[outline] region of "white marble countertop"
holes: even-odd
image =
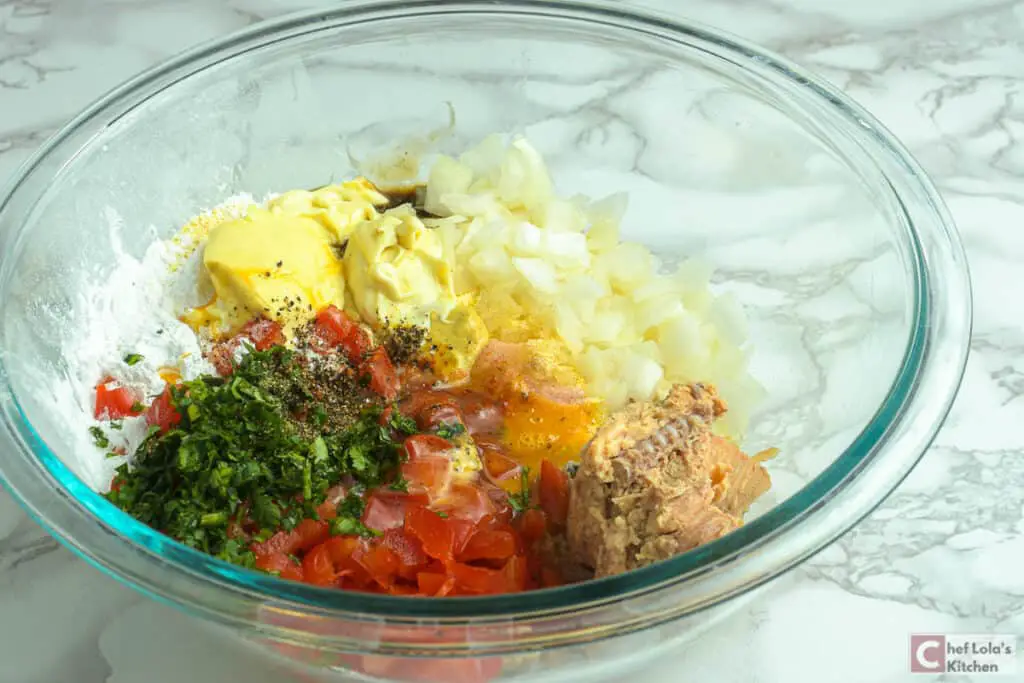
[[[976,303],[974,340],[964,385],[948,422],[925,459],[879,510],[813,560],[774,582],[769,590],[703,637],[702,643],[647,677],[651,681],[702,680],[773,683],[824,680],[845,683],[939,680],[907,673],[907,639],[911,632],[1024,633],[1024,372],[1024,331],[1018,297],[1024,297],[1024,60],[1024,2],[1000,0],[862,0],[853,3],[824,0],[645,0],[642,4],[664,10],[685,5],[685,14],[761,43],[826,76],[870,110],[909,146],[938,184],[961,230],[972,266]],[[241,652],[213,641],[186,616],[145,599],[73,557],[23,515],[8,495],[0,493],[0,683],[153,683],[281,680],[247,663]],[[126,77],[190,45],[283,12],[308,7],[313,0],[0,0],[0,182],[75,111]],[[958,675],[940,680],[972,680]]]

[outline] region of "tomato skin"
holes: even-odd
[[[390,401],[395,399],[399,393],[400,387],[398,376],[392,363],[383,347],[377,347],[366,358],[362,365],[362,374],[369,377],[369,387],[372,392]]]
[[[569,503],[568,496],[569,481],[567,473],[556,466],[548,460],[544,460],[541,464],[539,487],[540,505],[548,517],[549,521],[557,528],[563,528],[566,523]]]
[[[315,324],[315,331],[317,335],[329,347],[341,347],[349,360],[354,365],[359,364],[369,349],[371,344],[370,338],[366,331],[362,328],[345,313],[332,304],[317,313]]]
[[[98,420],[106,419],[115,420],[130,416],[136,416],[142,414],[143,410],[131,410],[138,402],[138,397],[127,388],[118,386],[110,386],[113,381],[112,377],[106,377],[96,386],[95,391],[94,418]]]
[[[278,345],[282,345],[286,342],[281,325],[275,321],[263,318],[258,318],[247,323],[243,328],[241,334],[249,338],[257,351],[264,351]]]
[[[181,416],[173,407],[170,387],[168,387],[150,404],[145,413],[147,425],[157,426],[161,433],[165,433],[181,422]]]

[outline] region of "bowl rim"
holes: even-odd
[[[914,189],[926,200],[936,233],[921,237],[919,224],[906,213],[909,254],[914,271],[909,334],[901,365],[886,395],[869,422],[838,458],[806,485],[767,512],[724,537],[686,553],[629,573],[562,587],[509,595],[434,599],[371,595],[303,585],[234,566],[182,545],[126,515],[84,484],[38,436],[11,390],[3,357],[0,353],[0,394],[5,398],[4,428],[27,458],[35,457],[45,470],[38,472],[74,498],[66,503],[149,556],[150,561],[249,596],[331,616],[359,613],[397,618],[426,617],[499,620],[528,613],[558,613],[700,581],[713,570],[734,573],[730,589],[701,597],[694,594],[687,607],[689,613],[756,587],[811,556],[865,516],[891,492],[924,453],[947,414],[961,380],[967,356],[971,313],[970,286],[966,263],[957,232],[934,187],[907,151],[878,121],[821,78],[754,44],[700,24],[599,0],[460,0],[439,5],[429,0],[356,0],[338,8],[295,13],[265,22],[188,50],[138,75],[101,97],[56,133],[16,172],[0,199],[0,217],[23,185],[51,155],[65,153],[60,144],[87,122],[106,121],[107,126],[149,99],[140,95],[155,85],[161,90],[222,61],[234,59],[273,42],[361,21],[400,20],[435,13],[473,13],[558,18],[603,25],[624,32],[647,32],[684,46],[689,40],[710,43],[737,58],[750,61],[789,82],[878,145],[872,150],[905,171]],[[882,454],[901,450],[903,455],[879,490],[859,494],[857,508],[798,549],[783,554],[763,552],[776,537],[793,535],[795,526],[812,515],[820,518]],[[141,591],[148,589],[118,567],[106,565],[40,512],[40,502],[23,499],[0,461],[0,478],[33,517],[72,550]],[[735,574],[740,557],[755,553],[772,557],[760,575],[742,579]],[[935,286],[954,289],[946,310],[935,307]],[[938,337],[933,333],[945,315],[962,334]],[[925,403],[916,400],[927,382],[942,389]],[[946,282],[936,282],[931,273],[938,263],[947,269]],[[911,430],[900,427],[911,418],[925,421],[926,427]],[[944,372],[927,362],[938,354],[944,358]],[[898,202],[900,194],[888,179]]]

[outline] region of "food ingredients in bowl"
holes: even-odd
[[[439,596],[515,592],[626,571],[690,549],[738,527],[749,504],[770,486],[760,458],[748,458],[734,443],[745,416],[722,428],[725,402],[712,383],[729,388],[729,399],[746,406],[757,386],[746,373],[739,314],[730,300],[715,297],[692,277],[693,263],[667,272],[643,246],[619,241],[618,223],[625,199],[557,198],[541,156],[524,140],[493,137],[456,159],[438,158],[424,187],[388,192],[362,178],[308,192],[293,190],[233,215],[190,223],[187,259],[196,264],[194,290],[205,302],[178,312],[209,363],[161,359],[160,392],[145,397],[125,379],[131,353],[96,380],[94,437],[119,464],[107,497],[130,515],[189,546],[235,563],[318,585],[396,594]]]

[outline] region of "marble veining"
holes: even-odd
[[[831,681],[849,683],[929,680],[907,673],[907,637],[912,632],[1024,633],[1024,334],[1018,302],[1024,290],[1024,46],[1024,2],[995,0],[864,0],[854,3],[811,0],[697,0],[683,4],[664,0],[640,0],[632,4],[670,14],[677,11],[769,47],[828,78],[873,113],[907,145],[937,183],[961,231],[971,264],[975,295],[975,331],[964,385],[949,419],[927,456],[890,498],[852,531],[700,637],[698,644],[644,675],[653,683],[681,680],[751,683]],[[190,618],[136,595],[58,546],[18,509],[6,493],[0,493],[0,683],[149,683],[283,680],[278,672],[246,664],[244,651],[215,639]],[[138,0],[131,2],[67,0],[0,0],[0,183],[67,118],[121,80],[186,47],[281,13],[328,3],[281,0]],[[603,119],[568,144],[579,150],[617,140],[615,150],[643,170],[646,143],[633,114],[615,102],[646,74],[610,70],[577,82],[580,101],[604,99]],[[967,681],[973,678],[951,675],[930,680]],[[571,112],[573,101],[549,106]],[[741,267],[727,273],[742,281]]]

